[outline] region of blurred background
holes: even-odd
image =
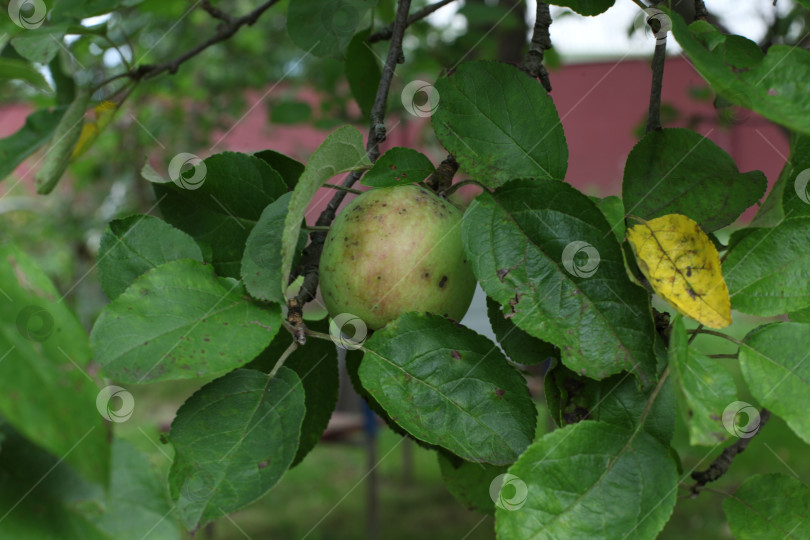
[[[156,202],[151,187],[139,174],[146,160],[160,173],[180,151],[204,157],[227,150],[246,152],[273,149],[304,162],[330,131],[347,122],[367,131],[367,119],[354,101],[347,77],[353,58],[317,58],[296,47],[285,32],[285,1],[231,38],[183,64],[175,75],[165,74],[134,87],[106,86],[95,98],[116,101],[130,91],[113,120],[88,151],[75,160],[52,195],[36,196],[32,179],[43,152],[37,148],[0,183],[0,242],[12,241],[37,258],[88,330],[107,300],[94,273],[100,236],[110,219],[150,211]],[[259,538],[364,539],[375,529],[381,539],[407,539],[429,532],[434,539],[494,539],[492,518],[468,510],[444,488],[436,456],[364,417],[359,400],[348,386],[342,390],[340,411],[321,445],[261,500],[197,534],[205,538]],[[552,6],[551,38],[554,48],[546,54],[556,104],[570,148],[567,181],[591,196],[620,195],[624,160],[643,132],[650,86],[649,62],[654,44],[639,8],[628,0],[620,0],[603,15],[591,18]],[[0,76],[0,139],[21,131],[33,110],[59,103],[60,79],[70,73],[79,85],[101,81],[134,65],[161,62],[191,48],[216,31],[217,21],[185,0],[131,0],[121,13],[100,15],[82,22],[87,29],[104,25],[106,35],[67,35],[45,71],[46,88]],[[401,97],[405,85],[418,79],[430,84],[463,61],[484,57],[517,64],[524,55],[535,9],[534,1],[500,0],[458,0],[409,28],[404,44],[406,62],[398,66],[389,101],[387,148],[401,145],[421,150],[437,164],[446,156],[430,129],[430,118],[412,115]],[[709,137],[733,157],[741,171],[760,169],[774,182],[788,154],[788,134],[780,127],[716,98],[670,38],[664,81],[662,116],[663,125],[689,127]],[[775,42],[807,47],[808,15],[789,0],[706,0],[712,21],[726,32],[744,35],[766,48]],[[165,474],[171,461],[160,441],[178,407],[204,380],[129,388],[138,403],[133,420],[117,426],[117,433],[146,453],[159,474]],[[780,419],[774,419],[715,487],[730,492],[753,472],[781,472],[810,479],[810,462],[799,457],[807,450]],[[661,538],[730,538],[718,495],[704,492],[697,500],[682,500]],[[675,444],[686,468],[713,459],[707,448],[689,447],[685,427],[679,423]],[[492,337],[480,289],[464,324]],[[394,0],[382,0],[369,23],[375,30],[393,20]],[[701,335],[694,343],[706,354],[733,352],[724,341]],[[539,379],[535,382],[540,434],[552,428]],[[763,321],[737,314],[729,333],[739,339]],[[216,7],[236,16],[256,7],[246,0],[217,2]],[[321,190],[307,215],[311,225],[333,192]],[[16,51],[8,44],[0,21],[0,58],[15,58]],[[753,208],[719,236],[720,240],[751,218]],[[722,360],[742,387],[742,381],[735,360]],[[371,46],[379,62],[387,52],[387,41]],[[0,158],[11,161],[8,147],[0,140]],[[468,200],[475,192],[461,190],[460,200]],[[366,81],[373,94],[377,80]],[[428,3],[415,0],[413,10]]]

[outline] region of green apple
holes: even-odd
[[[333,317],[346,313],[359,317],[371,329],[380,328],[403,313],[411,311],[430,312],[460,320],[468,309],[474,292],[476,281],[464,252],[461,235],[462,214],[453,204],[426,188],[412,184],[404,186],[372,189],[355,198],[337,217],[326,238],[319,269],[321,292],[329,314]]]

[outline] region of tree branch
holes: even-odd
[[[716,458],[706,470],[693,472],[691,476],[696,482],[690,489],[694,497],[697,496],[702,488],[708,483],[715,481],[721,477],[726,473],[736,456],[744,451],[755,435],[759,433],[770,417],[770,411],[764,408],[760,412],[760,421],[757,432],[749,437],[744,438],[740,438],[731,445],[725,448],[721,454]]]
[[[210,0],[200,0],[200,6],[203,10],[207,12],[213,17],[229,23],[232,21],[232,17],[224,12],[215,7],[211,5]]]
[[[707,20],[709,15],[703,0],[695,0],[695,20]]]
[[[127,78],[138,81],[152,78],[166,71],[172,74],[176,73],[181,64],[199,54],[210,46],[226,40],[236,33],[242,26],[254,24],[262,14],[280,0],[269,0],[257,8],[245,15],[237,18],[233,18],[203,1],[202,8],[216,18],[223,21],[218,27],[216,33],[208,39],[186,52],[169,61],[154,65],[146,64],[138,66],[109,78],[100,83],[97,88],[101,88],[107,84],[121,78]]]
[[[389,49],[370,114],[370,124],[366,150],[369,159],[373,164],[380,155],[379,146],[387,138],[384,120],[388,95],[396,66],[402,54],[402,42],[410,8],[411,0],[399,0]],[[294,338],[301,344],[305,343],[306,333],[302,315],[303,306],[315,297],[319,281],[318,269],[326,235],[325,231],[315,231],[310,233],[310,243],[305,249],[296,272],[292,272],[291,279],[303,274],[304,280],[298,294],[294,298],[288,299],[288,321],[293,327]],[[337,190],[316,222],[317,227],[329,226],[334,219],[338,208],[346,194],[346,190]],[[363,172],[358,170],[350,173],[340,185],[345,188],[350,188],[360,177]]]
[[[656,37],[656,46],[654,52],[652,63],[652,79],[650,95],[649,109],[646,128],[646,132],[661,130],[660,115],[664,68],[666,56],[666,29],[661,29],[661,21],[654,17],[650,17],[647,21]]]
[[[437,192],[443,192],[451,187],[453,178],[459,167],[458,163],[452,155],[448,155],[446,159],[442,161],[438,168],[425,180],[425,184],[433,190]]]
[[[428,16],[439,9],[456,0],[442,0],[424,8],[409,16],[406,21],[406,27]],[[373,34],[367,39],[367,43],[374,43],[380,41],[391,39],[394,29],[394,23],[392,23]]]
[[[548,93],[552,91],[548,73],[543,63],[545,51],[551,48],[551,43],[549,31],[549,27],[552,22],[548,5],[544,1],[538,0],[536,10],[536,17],[532,37],[529,46],[529,50],[521,64],[520,68],[534,78],[540,78],[542,84]]]

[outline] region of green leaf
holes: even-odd
[[[286,290],[299,240],[299,234],[310,202],[317,191],[326,181],[338,174],[352,170],[356,170],[370,166],[363,144],[362,134],[353,126],[344,126],[330,134],[312,155],[295,187],[285,222],[282,238],[281,257],[281,290]]]
[[[749,227],[769,227],[779,224],[785,217],[785,201],[789,207],[790,217],[798,217],[810,211],[810,205],[803,212],[800,204],[805,204],[805,200],[810,200],[808,193],[808,184],[802,185],[803,176],[798,176],[805,170],[810,169],[810,136],[793,132],[790,135],[790,154],[779,176],[751,222]],[[803,199],[798,196],[804,192]]]
[[[688,427],[691,445],[715,446],[729,437],[729,432],[724,428],[723,415],[726,407],[737,400],[736,386],[732,377],[720,364],[689,347],[682,315],[677,314],[672,323],[669,348],[669,363],[678,388],[683,396],[686,413],[684,418]]]
[[[282,323],[278,305],[262,307],[252,304],[237,281],[216,276],[210,266],[191,260],[180,260],[166,263],[145,273],[122,294],[105,307],[94,326],[90,338],[96,361],[107,376],[118,381],[139,383],[220,375],[245,364],[258,355],[272,340]]]
[[[0,284],[4,306],[0,314],[0,415],[26,437],[58,458],[63,458],[87,478],[95,482],[106,483],[109,470],[109,449],[104,421],[96,408],[98,389],[87,374],[90,352],[85,331],[75,316],[62,301],[61,295],[36,263],[22,251],[10,244],[1,244],[0,249]]]
[[[361,183],[368,186],[377,187],[387,187],[419,182],[424,180],[436,170],[429,159],[423,154],[410,148],[394,147],[387,151],[378,159],[370,170],[363,176]]]
[[[731,224],[748,208],[756,203],[764,194],[767,187],[767,179],[761,171],[740,173],[732,158],[723,150],[709,139],[691,130],[680,128],[668,128],[646,134],[630,153],[625,166],[622,194],[628,213],[647,220],[673,213],[686,215],[698,223],[705,232],[711,232]]]
[[[64,112],[63,107],[53,110],[41,109],[29,115],[23,127],[10,136],[0,140],[0,180],[4,179],[15,170],[18,165],[50,139]]]
[[[366,41],[370,34],[370,29],[356,33],[352,38],[346,50],[346,75],[352,95],[366,118],[370,115],[373,104],[376,97],[377,85],[381,77],[381,70],[379,62],[370,45]]]
[[[164,476],[158,477],[148,457],[140,452],[130,443],[120,439],[115,439],[112,444],[112,464],[111,479],[104,506],[106,511],[90,519],[112,539],[128,538],[181,539],[178,523],[170,514],[172,510],[167,496]]]
[[[69,66],[64,66],[68,62],[63,62],[61,57],[57,55],[49,64],[49,71],[55,87],[55,103],[59,106],[67,106],[75,99],[76,85]]]
[[[51,21],[60,21],[65,20],[72,21],[76,21],[115,11],[121,4],[121,0],[61,0],[55,3],[54,7],[50,14]]]
[[[464,63],[450,75],[439,80],[435,85],[441,100],[431,120],[436,134],[442,144],[472,176],[486,185],[497,186],[513,178],[528,177],[563,180],[567,169],[568,151],[562,126],[553,102],[540,83],[515,67],[501,63],[483,60]]]
[[[43,64],[47,64],[54,58],[64,45],[62,42],[68,27],[67,25],[57,25],[55,26],[44,26],[34,29],[28,30],[12,38],[10,42],[19,55],[32,62]]]
[[[284,154],[271,150],[263,150],[252,155],[266,162],[272,168],[279,173],[289,189],[293,189],[304,170],[305,166],[296,160]]]
[[[758,474],[748,478],[733,495],[723,500],[723,507],[732,533],[737,540],[773,540],[810,538],[810,521],[806,520],[810,509],[810,489],[799,480],[780,474]]]
[[[216,518],[239,509],[262,496],[277,483],[294,459],[305,411],[304,392],[298,377],[292,370],[282,367],[273,378],[258,371],[239,369],[202,387],[183,404],[173,422],[169,438],[177,452],[169,476],[171,494],[184,523],[192,530]]]
[[[614,196],[608,196],[598,201],[594,201],[609,223],[612,231],[620,244],[624,241],[626,230],[624,204],[621,198]]]
[[[805,309],[794,312],[788,314],[790,321],[793,322],[810,323],[810,308]]]
[[[581,422],[552,432],[538,440],[508,469],[516,489],[511,494],[502,489],[496,514],[496,532],[499,539],[529,538],[534,539],[569,538],[573,536],[584,538],[617,538],[652,539],[659,533],[669,518],[676,501],[677,471],[668,449],[642,430],[631,431],[625,428],[601,422]]]
[[[469,509],[488,514],[493,515],[495,511],[495,505],[490,495],[490,486],[498,476],[507,472],[507,466],[497,466],[479,463],[473,463],[453,457],[449,457],[440,451],[437,455],[442,478],[447,488],[455,498],[464,504]]]
[[[810,340],[810,325],[791,322],[781,322],[758,327],[746,336],[740,348],[739,359],[742,373],[750,391],[760,404],[782,418],[801,439],[810,444],[810,420],[804,407],[796,405],[810,402],[810,350],[807,345]]]
[[[601,379],[625,370],[635,372],[643,384],[654,380],[656,360],[653,351],[654,331],[648,296],[645,290],[629,281],[625,269],[621,249],[601,212],[586,196],[566,183],[547,180],[513,180],[491,194],[484,192],[476,198],[466,211],[462,225],[463,241],[474,272],[486,294],[501,304],[513,323],[534,337],[550,342],[561,349],[563,363],[574,371],[595,379]]]
[[[21,80],[28,83],[35,88],[47,92],[51,92],[51,88],[42,74],[36,68],[26,61],[14,58],[6,58],[2,57],[0,60],[0,80]]]
[[[280,289],[279,285],[281,278],[281,246],[279,239],[282,234],[292,194],[288,192],[266,207],[255,226],[248,237],[242,261],[241,272],[242,279],[248,292],[255,298],[282,304],[286,303],[285,287]],[[299,237],[296,253],[300,252],[306,245],[307,235],[302,230]]]
[[[200,249],[191,237],[158,218],[146,215],[135,215],[112,221],[101,236],[98,260],[99,279],[106,294],[112,300],[119,296],[141,275],[147,271],[169,261],[184,259],[203,260]]]
[[[366,12],[377,4],[377,0],[291,0],[287,15],[287,30],[292,41],[300,48],[315,56],[332,56],[341,57]]]
[[[618,374],[600,381],[595,381],[579,375],[562,365],[558,364],[544,376],[546,397],[552,417],[557,425],[562,426],[588,420],[595,420],[631,429],[635,428],[644,411],[653,391],[652,387],[642,393],[638,388],[633,377],[628,373]],[[646,418],[644,426],[645,431],[665,445],[669,445],[674,433],[676,417],[675,412],[675,393],[672,385],[668,380],[661,389]]]
[[[317,444],[326,428],[337,404],[340,382],[339,378],[337,349],[331,341],[310,338],[305,345],[297,348],[285,361],[284,366],[296,372],[302,383],[305,392],[306,412],[301,429],[301,435],[297,452],[291,467],[297,466]],[[263,371],[270,372],[284,352],[292,342],[290,334],[282,331],[274,339],[270,346],[258,357],[246,367]],[[321,321],[310,321],[306,323],[309,329],[325,333],[329,333],[329,323],[326,318]]]
[[[75,99],[68,107],[55,129],[53,135],[53,141],[42,160],[41,166],[34,178],[37,194],[47,194],[52,191],[68,167],[74,149],[79,140],[84,122],[84,117],[86,110],[89,105],[90,93],[88,89],[82,88],[77,90]]]
[[[723,265],[723,274],[729,289],[732,308],[752,315],[773,316],[810,307],[810,237],[807,233],[810,222],[810,216],[784,220],[776,227],[753,229],[732,246]]]
[[[487,307],[487,314],[493,331],[499,344],[511,361],[526,365],[539,364],[551,358],[559,358],[560,352],[554,345],[533,337],[517,327],[509,319],[505,317],[500,304],[488,297],[486,301]]]
[[[615,0],[551,0],[551,4],[570,8],[574,11],[582,15],[589,16],[594,16],[604,12],[614,5]]]
[[[296,124],[304,122],[310,119],[312,113],[312,109],[308,103],[299,101],[287,101],[270,106],[270,122],[278,124]]]
[[[148,156],[147,156],[141,169],[140,174],[142,178],[152,183],[157,184],[166,184],[171,183],[171,180],[164,177],[153,168],[149,161]]]
[[[0,509],[10,510],[0,525],[0,530],[4,538],[48,539],[65,538],[78,538],[90,540],[110,540],[121,538],[180,539],[178,524],[169,516],[170,508],[164,482],[159,479],[148,459],[130,444],[119,439],[112,440],[111,473],[109,485],[92,484],[77,474],[70,466],[36,446],[8,426],[2,426],[0,434],[7,436],[0,461]]]
[[[491,341],[438,315],[406,313],[374,334],[364,345],[365,353],[359,369],[359,376],[363,386],[381,405],[395,422],[418,439],[441,446],[466,460],[501,465],[513,462],[531,442],[535,432],[536,411],[523,377],[509,365]]]
[[[189,234],[204,248],[208,245],[212,254],[210,260],[219,275],[231,277],[239,277],[245,244],[251,230],[258,220],[264,208],[287,191],[287,187],[280,175],[261,159],[250,155],[232,152],[225,152],[209,157],[195,167],[195,178],[204,177],[190,189],[183,189],[181,179],[171,183],[153,184],[161,211],[166,221]]]
[[[744,50],[739,40],[732,40],[731,52],[725,47],[715,46],[713,51],[706,47],[706,35],[711,36],[718,31],[703,21],[695,22],[688,26],[680,15],[672,11],[668,11],[672,24],[673,33],[694,67],[716,92],[734,104],[750,109],[773,121],[793,130],[810,133],[810,95],[806,90],[806,81],[810,79],[810,51],[801,48],[784,45],[775,45],[769,48],[764,58],[757,62],[750,46],[746,45]],[[745,64],[748,69],[740,70],[733,64]],[[697,33],[703,34],[699,40]]]
[[[760,47],[757,43],[742,36],[736,35],[727,35],[721,47],[724,60],[729,65],[738,69],[745,69],[753,67],[763,60],[765,56]]]

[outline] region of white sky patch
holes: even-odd
[[[604,13],[594,17],[581,16],[566,8],[551,6],[553,23],[550,28],[552,43],[565,62],[572,62],[616,58],[624,56],[650,56],[655,45],[652,37],[639,30],[628,35],[642,10],[630,0],[616,0],[616,4]],[[778,0],[777,7],[773,7],[773,0],[706,0],[706,4],[711,13],[717,15],[730,31],[756,41],[763,37],[775,13],[784,14],[790,11],[794,5],[793,0]],[[462,3],[458,2],[440,9],[429,16],[426,20],[438,28],[459,27],[457,12]],[[528,0],[528,16],[527,29],[533,28],[536,0]],[[668,54],[676,54],[682,51],[674,39],[669,39],[667,45]]]

